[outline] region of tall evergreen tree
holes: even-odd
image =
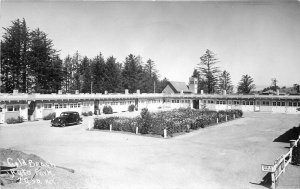
[[[230,73],[225,70],[220,74],[218,82],[218,87],[219,93],[221,93],[225,90],[227,94],[229,94],[233,92],[233,85],[232,85]]]
[[[129,90],[130,93],[135,93],[137,89],[140,89],[143,93],[142,87],[142,83],[143,71],[141,59],[139,56],[135,56],[131,54],[127,56],[124,63],[124,67],[122,72],[123,80],[123,86],[124,88]]]
[[[4,28],[3,40],[1,40],[1,64],[2,62],[1,69],[2,81],[3,85],[2,88],[2,92],[6,92],[11,93],[13,89],[17,89],[22,92],[27,92],[27,82],[29,77],[28,74],[28,53],[29,49],[30,37],[29,31],[24,18],[21,22],[19,19],[12,21],[12,26]]]
[[[218,59],[217,59],[215,54],[211,51],[207,49],[205,53],[205,54],[200,57],[201,62],[198,64],[198,68],[200,72],[200,76],[201,76],[199,80],[200,80],[205,88],[204,87],[204,91],[210,94],[215,92],[217,86],[217,82],[218,80],[217,76],[219,72],[219,68],[214,65],[217,63],[218,63]]]
[[[153,93],[154,91],[154,85],[157,85],[158,83],[158,72],[156,68],[155,62],[153,60],[149,59],[148,59],[144,67],[145,74],[143,78],[144,82],[145,90],[144,92],[149,93]]]
[[[112,56],[108,58],[107,57],[106,66],[106,71],[105,86],[107,91],[111,93],[122,92],[122,79],[121,70],[120,66],[116,63],[116,59]]]
[[[33,72],[33,83],[32,87],[34,92],[45,93],[51,93],[56,92],[60,87],[58,83],[61,83],[62,79],[62,62],[59,58],[57,52],[53,47],[53,43],[52,40],[48,39],[46,34],[38,29],[36,29],[31,32],[31,42],[30,49],[31,47],[30,58],[30,68]]]
[[[92,62],[91,67],[92,86],[92,92],[95,93],[104,93],[105,89],[106,68],[105,61],[101,53],[99,55],[94,58]]]
[[[244,94],[248,94],[254,89],[255,89],[254,81],[251,76],[250,76],[246,74],[247,75],[243,75],[238,85],[238,93]]]
[[[85,93],[90,93],[91,91],[91,86],[92,82],[91,75],[91,67],[89,59],[85,56],[82,61],[80,67],[80,77],[81,81],[80,84],[81,88],[80,92]]]
[[[80,78],[81,74],[80,71],[81,57],[78,51],[76,51],[72,58],[71,63],[71,76],[70,89],[71,91],[80,90],[81,86],[80,85]]]

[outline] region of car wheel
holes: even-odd
[[[65,127],[66,125],[67,124],[63,123],[62,122],[61,127]]]

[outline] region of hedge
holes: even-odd
[[[159,135],[163,136],[163,130],[166,129],[169,136],[173,136],[174,133],[190,132],[190,129],[196,130],[194,129],[204,128],[216,124],[218,118],[218,122],[222,122],[226,121],[226,115],[228,120],[235,118],[240,118],[244,113],[240,110],[213,111],[207,110],[196,110],[188,108],[183,110],[183,108],[169,111],[163,111],[154,113],[150,113],[147,108],[143,108],[141,112],[140,116],[133,118],[127,118],[113,117],[101,119],[96,117],[94,127],[95,129],[108,130],[111,123],[112,125],[112,130],[118,131],[122,131],[135,133],[137,126],[141,134],[148,134]]]
[[[13,124],[20,123],[24,122],[24,121],[23,117],[18,116],[18,118],[10,118],[6,119],[6,123],[9,124]]]

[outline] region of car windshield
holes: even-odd
[[[67,113],[61,113],[60,117],[61,115],[61,117],[65,117],[71,114]]]

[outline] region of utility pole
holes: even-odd
[[[154,92],[155,94],[155,89],[156,85],[155,84],[155,79],[154,82]]]

